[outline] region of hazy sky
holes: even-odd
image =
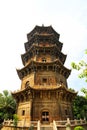
[[[21,82],[17,74],[16,69],[20,68],[21,69],[23,67],[21,59],[21,54],[25,53],[24,44],[27,40],[27,33],[28,33],[37,25],[42,26],[43,23],[45,27],[46,26],[52,25],[52,26],[60,35],[60,41],[63,42],[63,47],[62,52],[67,55],[67,57],[65,65],[67,68],[71,69],[71,62],[74,61],[78,62],[80,60],[84,58],[84,51],[87,47],[87,0],[0,0],[0,62],[0,91],[5,90],[5,89],[13,91],[21,88]],[[71,88],[76,89],[74,90],[79,91],[82,87],[86,87],[87,85],[83,83],[85,82],[82,80],[78,79],[76,71],[72,71],[71,75],[68,79],[68,87]]]

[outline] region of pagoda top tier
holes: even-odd
[[[35,26],[33,30],[29,33],[28,32],[27,37],[28,41],[24,44],[25,48],[25,51],[28,51],[32,45],[33,44],[42,44],[43,41],[44,47],[47,42],[51,45],[51,44],[54,45],[56,44],[58,47],[61,52],[61,50],[63,45],[64,44],[59,41],[60,34],[57,33],[52,27],[53,26],[45,26],[41,25],[43,26]]]
[[[51,72],[53,73],[57,72],[58,74],[62,76],[66,79],[69,77],[71,70],[67,69],[64,65],[66,58],[67,55],[65,55],[61,52],[63,44],[59,40],[60,34],[59,34],[54,30],[52,26],[47,26],[41,25],[43,26],[35,26],[33,30],[29,33],[27,35],[28,40],[25,44],[24,42],[25,49],[25,53],[21,55],[22,61],[24,66],[21,70],[17,69],[17,72],[20,79],[22,79],[26,77],[32,73],[35,72],[35,73],[42,72],[46,72],[47,74]]]
[[[57,33],[52,27],[53,26],[47,26],[41,25],[43,26],[38,26],[36,25],[33,30],[29,33],[27,35],[28,40],[30,40],[35,34],[42,35],[50,35],[54,34],[58,40],[60,35],[60,34]]]

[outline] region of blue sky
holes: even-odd
[[[40,27],[43,23],[45,27],[46,26],[52,25],[52,26],[60,35],[60,41],[63,42],[63,47],[62,52],[67,55],[67,60],[66,58],[65,66],[70,69],[71,69],[71,62],[73,61],[77,62],[80,60],[84,59],[84,51],[87,47],[87,0],[5,0],[1,0],[0,3],[0,46],[1,44],[0,51],[0,58],[1,62],[0,67],[0,80],[0,91],[4,90],[5,89],[13,91],[21,88],[21,82],[17,75],[16,71],[16,67],[17,69],[22,67],[21,56],[25,51],[24,47],[24,43],[27,42],[27,33],[29,33],[35,26],[36,25],[40,25]],[[68,79],[68,87],[71,88],[75,89],[76,91],[80,91],[81,88],[87,86],[84,80],[78,79],[77,72],[73,70],[69,78]]]

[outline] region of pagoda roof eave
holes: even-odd
[[[60,91],[63,90],[67,92],[68,93],[70,93],[74,95],[77,95],[77,92],[73,92],[68,89],[63,85],[60,85],[55,87],[49,88],[43,88],[45,87],[41,88],[38,88],[33,86],[29,86],[26,88],[16,91],[12,92],[12,94],[13,96],[18,94],[21,93],[22,93],[29,90],[36,91],[47,91],[60,90]]]
[[[26,57],[26,55],[28,55],[30,51],[30,49],[32,49],[34,46],[36,49],[41,48],[39,49],[43,48],[43,46],[38,46],[34,44],[32,46],[28,51],[23,54],[21,54],[21,57],[23,65],[25,66],[24,57]],[[45,49],[46,48],[52,49],[54,47],[58,49],[55,45],[51,45],[53,46],[44,46]],[[63,64],[65,62],[67,55],[62,53],[59,49],[58,51],[63,55],[64,59]]]
[[[25,63],[23,59],[24,55],[25,54],[21,54],[21,57],[23,65],[25,66]]]
[[[57,85],[53,85],[51,88],[50,86],[46,88],[47,87],[43,88],[45,87],[40,87],[40,85],[38,89],[37,85],[31,86],[30,87],[31,89],[36,90],[44,90],[42,91],[47,90],[59,90],[57,89],[65,90],[70,93],[77,94],[77,92],[74,92],[65,87],[64,85],[59,84],[56,86]]]
[[[41,35],[36,33],[29,39],[28,38],[28,42],[24,43],[25,48],[26,52],[29,48],[30,45],[31,47],[31,44],[36,43],[34,42],[39,43],[41,41],[43,40],[41,39],[45,40],[46,38],[46,41],[48,37],[48,41],[49,40],[55,44],[55,43],[59,45],[57,46],[59,46],[61,51],[62,47],[63,43],[62,44],[59,40],[53,33],[49,35],[43,35],[45,34]],[[28,48],[28,49],[27,50],[27,48]]]
[[[17,71],[23,70],[24,69],[28,67],[32,64],[36,64],[39,65],[37,64],[41,65],[45,65],[49,64],[47,65],[55,63],[60,63],[57,65],[59,65],[68,71],[71,71],[71,69],[69,69],[64,66],[63,65],[58,58],[57,60],[48,62],[40,62],[31,60],[31,62],[27,65],[21,69],[17,69]]]
[[[45,46],[40,46],[33,44],[31,48],[26,52],[23,54],[21,54],[22,57],[27,54],[29,53],[30,49],[32,49],[34,47],[38,49],[39,48],[49,48],[49,49],[54,47],[58,49],[60,52],[61,53],[64,55],[65,55],[67,54],[63,54],[56,46],[57,45]],[[62,43],[61,42],[61,44],[62,44]]]
[[[25,88],[23,89],[12,92],[10,93],[13,95],[21,93],[27,90],[29,88]],[[30,86],[29,85],[29,87],[30,87]],[[31,87],[31,89],[32,89],[32,88]]]
[[[21,73],[27,69],[27,67],[28,69],[30,65],[30,69],[32,65],[38,65],[36,66],[41,65],[41,66],[46,65],[57,64],[58,67],[59,65],[60,69],[62,67],[65,71],[69,72],[66,74],[68,74],[66,78],[68,78],[69,74],[70,76],[71,70],[67,68],[64,66],[63,65],[60,61],[60,60],[57,59],[57,60],[49,62],[44,62],[46,63],[34,61],[30,60],[32,61],[27,65],[21,69],[16,69],[18,75],[21,80],[19,72],[20,73],[21,71]]]

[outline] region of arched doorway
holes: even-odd
[[[47,110],[43,110],[41,114],[41,122],[44,123],[49,123],[50,122],[49,119],[49,111]]]

